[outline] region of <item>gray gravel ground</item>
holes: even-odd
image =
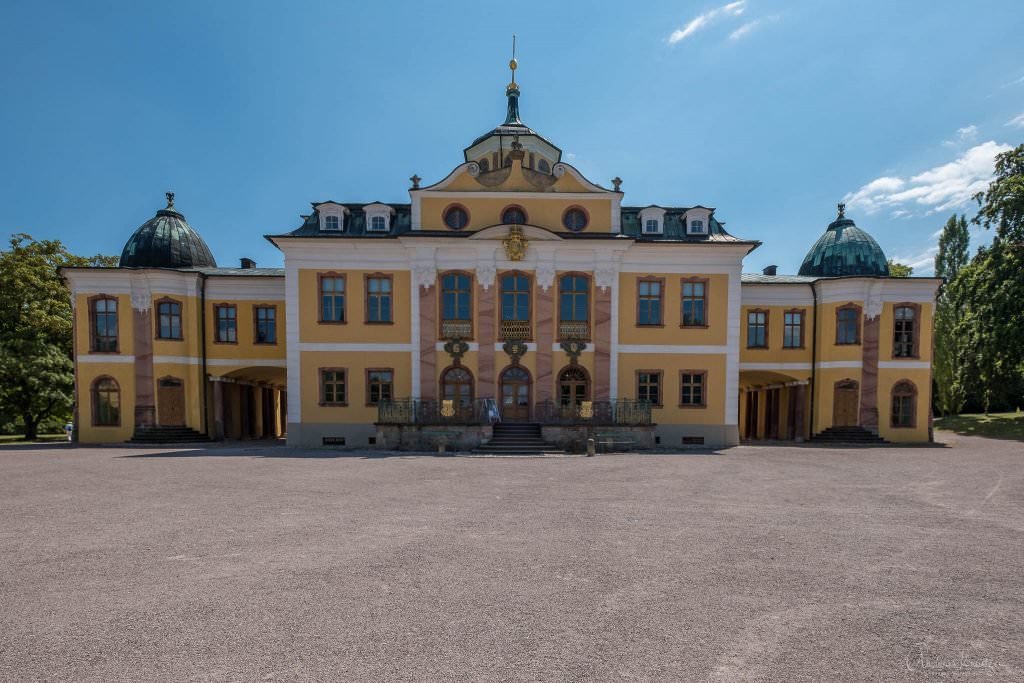
[[[0,448],[0,678],[7,680],[378,680],[725,681],[1024,680],[1024,443],[944,435],[950,447],[852,450],[790,446],[740,447],[718,454],[528,458],[361,457],[269,447],[171,451],[53,447]]]

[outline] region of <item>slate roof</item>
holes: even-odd
[[[302,216],[303,222],[299,227],[287,233],[266,235],[267,239],[293,237],[311,237],[327,239],[348,239],[355,238],[388,239],[400,235],[411,233],[411,204],[386,204],[396,210],[391,219],[391,229],[386,233],[366,232],[366,218],[363,207],[373,203],[325,202],[315,202],[313,214]],[[568,239],[631,239],[637,242],[740,244],[760,245],[759,241],[742,239],[729,234],[721,223],[711,216],[707,235],[688,235],[685,228],[685,214],[691,207],[673,207],[665,209],[664,228],[662,234],[642,234],[639,215],[644,207],[621,207],[621,233],[558,231],[559,236]],[[339,231],[321,231],[318,207],[328,203],[343,206],[348,210],[343,222],[343,229]],[[425,229],[414,232],[416,236],[456,238],[471,236],[475,231],[460,231],[441,229]]]
[[[807,276],[791,275],[766,275],[759,273],[741,273],[741,284],[805,284],[817,281],[820,278]]]
[[[866,232],[857,227],[853,221],[844,217],[841,213],[838,219],[832,222],[808,252],[799,270],[799,275],[825,277],[848,276],[889,276],[889,270],[886,257],[876,241]]]
[[[186,221],[184,215],[174,209],[171,200],[167,208],[159,210],[154,217],[140,226],[132,235],[124,246],[119,263],[120,267],[138,268],[151,267],[178,268],[201,267],[216,267],[216,262],[209,248],[201,237]]]

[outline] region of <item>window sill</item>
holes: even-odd
[[[835,342],[835,346],[859,346],[861,345],[860,341],[852,342],[837,342],[839,341]]]
[[[103,351],[92,349],[90,349],[88,353],[90,354],[109,355],[118,355],[121,353],[119,349],[111,351]]]
[[[395,324],[394,321],[372,321],[366,320],[363,324],[370,325],[391,325]]]
[[[214,344],[225,345],[238,345],[237,339],[236,341],[228,341],[214,340],[213,342]]]
[[[706,409],[708,405],[704,404],[697,405],[687,404],[678,404],[677,408],[684,409]]]
[[[749,346],[745,347],[748,350],[769,350],[769,347],[767,345],[761,346]]]
[[[640,323],[636,323],[636,327],[641,328],[664,328],[666,324],[662,323]]]
[[[321,407],[346,407],[348,406],[347,402],[345,403],[324,402],[320,402],[317,404]]]
[[[333,321],[327,320],[318,320],[317,323],[323,325],[343,325],[348,324],[346,320]]]
[[[163,337],[157,336],[153,338],[156,341],[161,341],[180,342],[184,341],[184,337]]]
[[[278,345],[276,341],[274,342],[263,342],[255,341],[253,342],[254,346],[276,346]]]
[[[704,330],[709,329],[710,326],[707,324],[695,325],[679,324],[680,329],[702,329]]]

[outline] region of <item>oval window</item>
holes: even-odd
[[[563,224],[565,228],[571,231],[576,232],[583,230],[588,225],[588,218],[586,213],[583,209],[576,207],[572,207],[566,211],[563,217]]]
[[[513,206],[505,209],[502,214],[502,223],[510,225],[521,225],[526,223],[526,214],[521,208]]]
[[[468,225],[468,215],[465,209],[459,206],[454,206],[449,208],[445,211],[443,219],[446,226],[451,229],[456,230],[460,230]]]

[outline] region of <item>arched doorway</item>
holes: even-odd
[[[451,405],[456,415],[463,416],[471,415],[474,395],[474,383],[472,374],[465,368],[460,366],[451,366],[441,374],[441,396],[443,401],[451,401]]]
[[[165,377],[158,380],[157,400],[158,422],[161,426],[186,426],[185,412],[184,384],[181,379],[170,377]]]
[[[859,383],[851,379],[845,379],[836,382],[834,386],[834,399],[833,426],[858,426],[859,400]]]
[[[577,406],[590,399],[590,381],[585,369],[577,365],[569,365],[558,374],[558,397],[560,407]]]
[[[500,378],[502,420],[512,422],[529,420],[530,412],[530,403],[531,381],[529,373],[520,366],[512,366],[502,371]]]

